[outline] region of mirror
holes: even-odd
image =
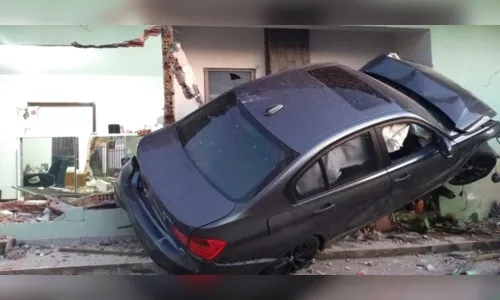
[[[439,151],[442,156],[446,158],[450,158],[453,157],[453,147],[450,141],[444,138],[441,138],[439,142]]]

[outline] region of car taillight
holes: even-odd
[[[189,239],[175,227],[172,227],[172,230],[176,238],[187,248],[189,252],[207,261],[211,261],[220,254],[225,247],[227,242],[213,239],[208,239],[196,237],[192,237]]]

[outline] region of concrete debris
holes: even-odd
[[[40,256],[45,256],[50,254],[54,252],[54,250],[50,248],[42,249],[44,248],[35,250],[35,255]]]
[[[373,231],[375,232],[370,232],[366,234],[365,235],[366,238],[375,241],[381,241],[383,237],[382,233],[377,231]]]
[[[470,258],[472,256],[467,252],[452,252],[447,255],[456,259],[462,260],[466,260]]]
[[[42,222],[46,222],[50,221],[50,214],[44,214],[43,216],[39,217],[36,218],[37,221]]]
[[[365,237],[363,233],[359,232],[356,234],[356,240],[361,241],[365,241]]]
[[[0,210],[0,216],[11,217],[15,214],[14,213],[10,211],[6,210],[2,210],[1,212]]]
[[[375,265],[374,264],[372,261],[366,261],[368,262],[364,262],[363,264],[371,267]]]
[[[2,235],[4,236],[0,236],[0,255],[5,256],[15,245],[16,247],[16,241],[13,237]]]
[[[59,252],[74,253],[81,253],[82,255],[87,254],[85,255],[92,254],[108,255],[129,256],[148,256],[148,255],[145,251],[141,251],[119,250],[106,250],[90,248],[77,247],[77,248],[64,247],[60,247],[58,250]]]
[[[436,269],[433,265],[429,264],[427,264],[425,268],[427,271],[436,271]]]
[[[55,220],[58,217],[63,215],[70,210],[76,207],[81,207],[87,209],[94,209],[110,207],[116,207],[116,205],[113,192],[108,192],[106,193],[97,193],[80,197],[76,199],[66,198],[64,199],[46,194],[42,196],[47,200],[8,201],[0,204],[0,225],[3,225],[11,223],[22,223],[29,222],[33,223],[40,222],[47,222]]]
[[[112,205],[115,204],[114,193],[115,192],[108,192],[106,193],[100,193],[89,195],[83,196],[75,200],[70,202],[73,206],[79,207],[90,208],[96,208],[102,206]]]
[[[11,260],[17,260],[22,258],[26,256],[26,254],[27,250],[19,247],[15,247],[5,254],[5,258]]]

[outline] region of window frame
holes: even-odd
[[[249,72],[250,74],[251,81],[255,80],[256,78],[256,69],[248,68],[204,68],[204,94],[205,98],[204,98],[206,102],[212,102],[208,100],[211,98],[209,97],[210,93],[209,74],[211,72]],[[229,91],[224,91],[227,92]],[[220,96],[223,94],[219,95]]]
[[[320,197],[325,194],[341,189],[348,185],[350,185],[363,180],[368,177],[378,172],[385,170],[385,162],[382,155],[381,145],[374,127],[371,126],[344,137],[332,143],[321,150],[317,153],[295,173],[286,186],[287,194],[295,204],[300,204],[307,201],[312,198]],[[331,187],[330,186],[327,179],[326,170],[322,157],[335,148],[346,142],[362,135],[367,134],[370,136],[373,148],[374,147],[377,170],[371,173],[352,181],[346,182],[340,185]],[[322,173],[325,185],[325,189],[321,191],[304,195],[299,194],[296,187],[298,181],[315,163],[319,163]]]
[[[382,153],[384,164],[386,168],[390,168],[405,164],[409,161],[424,154],[426,151],[419,151],[412,154],[408,156],[393,163],[390,157],[382,134],[382,130],[385,126],[394,124],[405,123],[403,122],[412,123],[421,126],[428,130],[432,131],[439,138],[450,138],[439,130],[431,124],[419,119],[408,117],[404,117],[390,120],[376,125],[375,129],[379,145]],[[440,151],[437,147],[431,150],[432,153]]]

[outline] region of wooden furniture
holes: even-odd
[[[73,171],[71,172],[67,172],[65,176],[65,187],[73,187],[75,184],[74,179],[75,181],[75,175],[76,175],[77,185],[75,188],[76,189],[77,188],[86,186],[86,177],[84,173],[76,173]]]

